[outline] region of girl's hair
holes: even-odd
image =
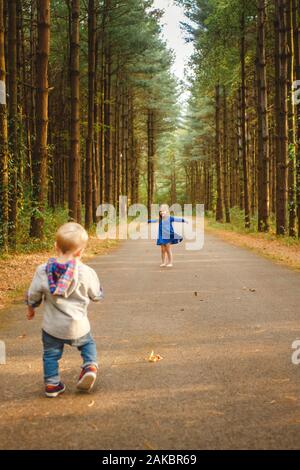
[[[66,223],[59,228],[56,234],[56,242],[57,246],[61,251],[62,253],[73,252],[86,246],[88,239],[88,235],[85,229],[79,224],[74,222]]]
[[[161,206],[160,204],[159,212],[159,216],[160,220],[162,218],[161,213],[161,211],[166,211],[164,212],[169,213],[169,206],[166,204],[162,204]]]

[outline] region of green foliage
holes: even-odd
[[[26,203],[19,215],[19,221],[17,239],[17,247],[16,251],[20,253],[26,253],[50,250],[54,246],[55,234],[59,226],[68,221],[68,212],[66,208],[57,208],[54,210],[47,208],[42,216],[44,217],[45,223],[45,235],[44,240],[34,239],[30,238],[28,234],[29,233],[30,221],[32,211]]]

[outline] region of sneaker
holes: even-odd
[[[90,391],[94,385],[95,382],[97,377],[97,367],[93,365],[90,365],[83,368],[77,383],[77,389],[83,391]]]
[[[165,266],[169,268],[173,267],[173,264],[170,263]]]
[[[166,265],[167,264],[164,263],[160,264],[160,267],[165,267]]]
[[[50,398],[54,398],[61,394],[65,392],[66,388],[64,384],[61,382],[57,385],[47,384],[45,387],[45,395]]]

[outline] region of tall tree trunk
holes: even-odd
[[[111,79],[112,75],[111,68],[111,53],[110,48],[107,48],[105,52],[105,61],[106,67],[104,81],[104,155],[105,177],[105,203],[113,204],[113,184],[112,153],[111,118]]]
[[[243,0],[243,10],[241,16],[241,39],[240,50],[241,72],[241,123],[242,157],[243,172],[244,194],[245,227],[246,228],[250,228],[250,215],[249,192],[249,186],[247,154],[246,124],[246,83],[245,60],[246,49],[245,46],[245,15],[244,10],[245,0]]]
[[[9,52],[8,56],[9,98],[9,146],[10,154],[9,183],[10,188],[9,195],[9,224],[8,228],[9,236],[9,243],[12,248],[16,247],[17,214],[18,196],[18,178],[19,156],[19,148],[18,144],[19,140],[18,131],[18,96],[17,73],[17,0],[10,0],[8,3],[8,16],[9,20],[8,27],[8,48]]]
[[[224,92],[223,99],[223,170],[224,192],[224,203],[226,223],[230,223],[229,195],[228,194],[228,126],[227,103],[227,97],[226,88],[224,85],[223,92]]]
[[[221,222],[223,221],[223,196],[222,173],[222,164],[220,138],[221,138],[220,133],[220,109],[221,105],[220,100],[220,85],[218,84],[215,89],[215,119],[216,131],[215,140],[216,138],[215,145],[215,152],[216,152],[215,156],[217,177],[217,194],[216,217],[216,221]]]
[[[265,39],[266,5],[266,0],[258,0],[257,36],[257,51],[256,64],[257,86],[257,109],[258,131],[258,231],[263,231],[267,232],[269,229],[269,132],[267,106],[267,79],[266,62]]]
[[[295,78],[300,84],[300,35],[299,31],[300,23],[299,25],[300,6],[299,1],[295,0],[291,0],[293,1],[292,11],[295,13],[292,15],[293,25],[294,47],[294,60]],[[298,223],[298,238],[300,238],[300,101],[296,107],[296,146],[295,150],[296,158],[296,208]]]
[[[295,185],[296,181],[295,178],[296,174],[295,161],[295,116],[295,110],[292,98],[292,87],[294,80],[294,41],[292,25],[292,14],[297,14],[293,9],[292,0],[287,0],[287,78],[288,100],[288,200],[289,222],[289,236],[294,237],[296,236],[296,214]]]
[[[277,135],[276,142],[276,233],[283,236],[286,232],[287,216],[287,187],[288,149],[287,103],[287,55],[286,51],[287,45],[286,16],[285,0],[276,0],[275,5],[275,67],[276,85],[275,89],[276,131]]]
[[[38,24],[38,40],[36,58],[36,124],[37,132],[35,145],[33,155],[33,211],[31,219],[30,234],[32,237],[42,239],[44,235],[44,220],[45,202],[47,194],[47,169],[48,151],[47,146],[48,124],[48,64],[50,48],[50,0],[37,0]]]
[[[4,0],[0,0],[0,248],[6,251],[8,246],[8,133],[7,116],[6,93],[6,72],[5,53],[4,30]]]
[[[88,9],[88,36],[89,40],[88,55],[88,112],[88,134],[86,144],[86,168],[85,191],[85,227],[88,228],[92,225],[93,221],[93,164],[94,130],[94,124],[95,84],[95,69],[96,59],[95,55],[96,45],[96,13],[94,0],[89,0]]]
[[[154,181],[154,156],[155,152],[154,145],[154,114],[153,110],[148,109],[147,132],[148,149],[147,172],[147,201],[148,211],[149,217],[151,214],[151,204],[153,203]]]
[[[70,142],[69,167],[69,186],[68,190],[69,213],[69,217],[71,220],[80,221],[79,213],[81,210],[81,205],[79,201],[80,171],[80,25],[79,21],[80,9],[80,0],[71,0],[70,17],[71,15],[70,40],[70,82],[71,104]]]

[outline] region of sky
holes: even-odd
[[[179,80],[184,80],[184,68],[193,51],[193,45],[190,43],[186,43],[184,39],[184,34],[181,30],[180,25],[180,21],[185,21],[186,18],[182,7],[176,6],[172,0],[154,0],[154,7],[164,10],[166,10],[161,22],[163,27],[163,34],[170,48],[173,49],[176,55],[176,59],[172,70]]]

